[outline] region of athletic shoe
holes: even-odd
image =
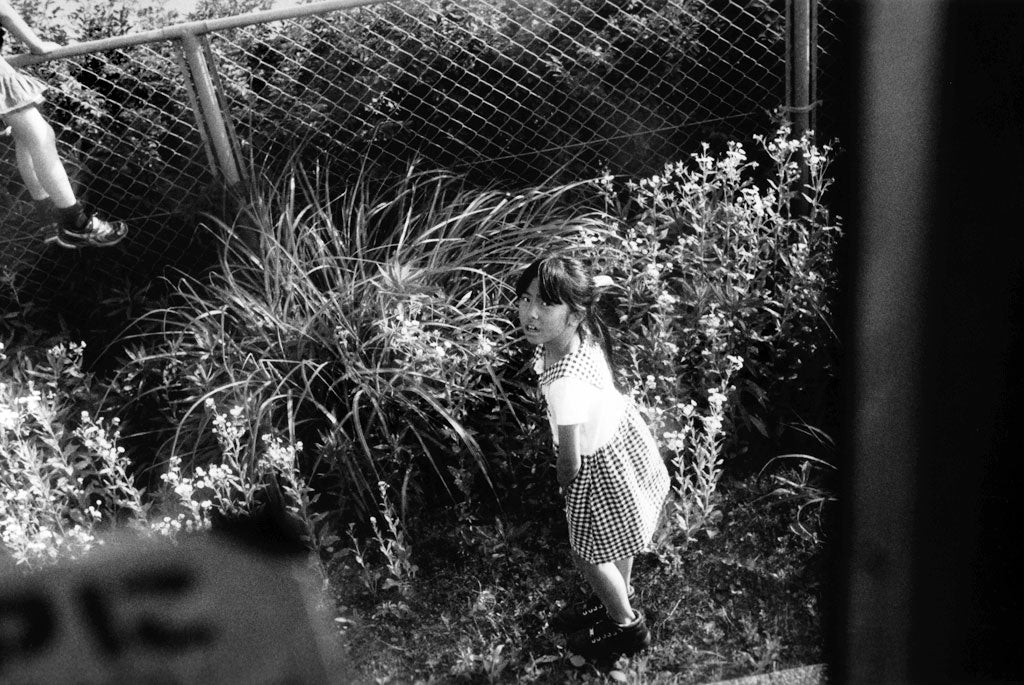
[[[637,611],[634,621],[626,625],[620,625],[606,615],[589,627],[580,630],[570,635],[567,641],[567,646],[571,652],[582,656],[603,657],[614,655],[631,655],[644,649],[650,644],[651,637],[642,614]]]
[[[61,227],[52,235],[46,237],[44,242],[53,242],[63,247],[72,249],[91,246],[98,247],[105,247],[114,245],[121,241],[127,234],[128,230],[126,224],[120,221],[107,221],[92,215],[82,230],[70,231]]]

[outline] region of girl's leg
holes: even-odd
[[[89,246],[109,246],[117,243],[128,233],[124,222],[111,222],[87,215],[79,204],[56,147],[56,137],[52,128],[35,106],[29,106],[3,115],[15,140],[20,172],[33,197],[39,200],[48,197],[56,210],[58,229],[55,235],[46,238],[47,242],[53,241],[64,247],[73,248]]]
[[[36,201],[48,200],[50,196],[39,180],[37,176],[31,154],[25,146],[16,144],[15,148],[17,163],[21,177],[27,188],[32,199]]]
[[[612,619],[621,624],[632,622],[636,618],[628,598],[628,588],[625,578],[615,562],[609,562],[594,564],[577,557],[576,562],[584,576],[604,605],[607,612]]]
[[[39,226],[50,226],[57,218],[56,208],[46,189],[41,184],[36,174],[33,161],[30,153],[25,147],[16,145],[15,149],[19,172],[33,200],[35,218]]]
[[[76,204],[76,197],[56,147],[56,138],[52,128],[36,106],[31,106],[5,114],[4,118],[10,126],[16,143],[20,170],[24,181],[35,199],[40,191],[51,197],[57,208],[69,208]],[[23,158],[29,160],[30,166],[21,162]]]
[[[622,576],[626,585],[627,591],[631,588],[631,575],[634,557],[630,556],[623,559],[617,560],[614,563]]]

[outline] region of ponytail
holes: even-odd
[[[590,303],[586,308],[583,322],[587,331],[602,349],[611,374],[613,383],[616,388],[621,390],[617,375],[617,365],[614,353],[614,338],[611,329],[601,311],[601,306],[605,301],[604,295],[614,286],[614,281],[607,275],[597,275],[592,278],[592,290],[593,294]]]

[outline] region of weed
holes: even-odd
[[[9,495],[0,502],[0,540],[15,562],[30,568],[81,555],[101,542],[101,530],[114,525],[138,529],[148,513],[142,491],[134,483],[122,448],[118,444],[118,419],[107,420],[80,409],[93,398],[92,378],[81,369],[84,345],[61,343],[42,349],[18,349],[7,356],[0,344],[0,366],[7,380],[0,384],[0,476]]]
[[[764,497],[777,499],[782,502],[797,504],[794,519],[790,526],[793,532],[814,542],[821,542],[826,529],[822,521],[825,507],[837,500],[834,490],[827,484],[826,474],[835,471],[835,466],[823,460],[809,455],[797,454],[786,454],[774,458],[761,470],[762,475],[775,462],[797,461],[798,465],[778,473],[772,473],[771,479],[776,487]]]

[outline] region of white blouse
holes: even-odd
[[[609,442],[614,435],[624,412],[625,400],[612,384],[610,371],[600,348],[594,345],[600,363],[594,371],[604,377],[599,380],[600,387],[576,377],[566,376],[557,378],[549,384],[540,386],[547,404],[549,421],[554,441],[558,444],[558,426],[580,424],[580,448],[582,454],[592,454]],[[541,355],[537,367],[538,373],[543,372],[543,356]]]

